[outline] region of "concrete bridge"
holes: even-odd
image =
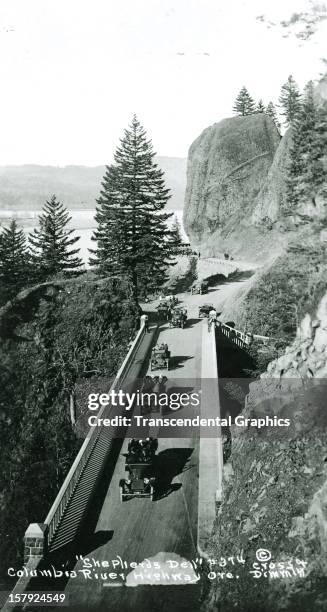
[[[220,274],[226,277],[237,271],[246,271],[252,269],[252,270],[259,266],[252,264],[247,263],[243,261],[227,259],[216,257],[202,257],[198,259],[197,266],[198,277],[200,281],[201,280],[213,276]]]
[[[185,608],[194,609],[194,602],[198,600],[200,588],[196,578],[193,584],[156,586],[155,590],[148,584],[139,583],[136,588],[125,588],[132,570],[116,572],[118,578],[86,579],[83,570],[86,556],[98,568],[105,567],[113,559],[120,559],[130,567],[133,562],[139,566],[147,559],[159,559],[162,564],[168,559],[190,560],[205,556],[222,490],[223,453],[220,426],[208,439],[200,436],[167,438],[159,428],[155,433],[159,440],[158,454],[168,486],[166,493],[159,500],[135,499],[121,504],[119,493],[119,481],[124,475],[124,465],[130,431],[125,429],[123,438],[117,439],[111,427],[92,427],[44,521],[32,523],[25,533],[25,565],[30,575],[22,574],[11,595],[36,591],[63,591],[69,600],[69,610],[144,610],[149,612],[158,609],[158,598],[162,609],[171,607],[176,598]],[[211,414],[220,417],[216,339],[221,332],[239,348],[246,349],[248,345],[246,333],[218,323],[218,335],[208,328],[207,320],[190,318],[186,329],[151,326],[149,333],[141,326],[111,388],[116,389],[123,388],[127,381],[136,380],[148,373],[150,348],[156,340],[167,342],[172,354],[171,368],[168,373],[170,384],[181,392],[201,388],[201,417]],[[117,415],[117,408],[109,405],[101,409],[97,414],[101,417]],[[58,580],[50,573],[51,567],[67,573]],[[14,606],[5,604],[3,611],[13,610]]]

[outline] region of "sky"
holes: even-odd
[[[206,127],[232,114],[233,101],[244,84],[254,98],[277,102],[281,86],[292,73],[302,89],[308,80],[318,78],[326,68],[327,48],[327,11],[325,3],[309,0],[0,0],[0,74],[1,84],[0,107],[0,165],[32,163],[61,166],[70,164],[95,165],[110,163],[123,131],[135,112],[146,129],[159,155],[185,157],[192,142]]]

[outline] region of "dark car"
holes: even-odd
[[[209,283],[206,281],[195,281],[192,286],[191,289],[191,293],[194,294],[200,294],[207,293],[208,291]]]
[[[215,306],[214,308],[213,304],[204,304],[199,307],[199,315],[198,313],[199,318],[201,318],[208,317],[211,310],[215,310]]]

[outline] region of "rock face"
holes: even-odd
[[[282,139],[270,118],[263,114],[255,114],[250,116],[225,119],[205,130],[191,145],[188,158],[187,181],[184,209],[184,226],[191,242],[204,256],[218,256],[222,252],[227,252],[236,258],[262,262],[272,257],[286,245],[288,239],[286,234],[296,229],[300,220],[306,217],[325,217],[324,197],[319,197],[314,205],[309,201],[302,203],[293,219],[285,213],[287,208],[286,195],[286,177],[289,160],[289,153],[292,142],[292,129],[288,129]],[[316,86],[315,93],[317,102],[327,110],[327,75]]]
[[[253,212],[252,219],[253,225],[266,224],[272,222],[276,222],[280,216],[280,212],[286,207],[286,174],[292,137],[290,128],[281,140],[275,154],[273,162],[268,172],[265,182],[256,199],[256,205]]]
[[[255,610],[273,611],[313,610],[321,612],[327,609],[327,448],[326,384],[327,371],[327,292],[322,298],[314,315],[307,314],[300,323],[295,340],[280,358],[270,363],[260,380],[252,382],[242,415],[249,418],[274,417],[291,419],[291,427],[269,427],[261,429],[233,426],[231,456],[225,467],[223,499],[218,520],[219,530],[212,534],[212,558],[227,557],[229,551],[243,550],[246,563],[238,573],[238,580],[212,585],[211,599],[219,600],[222,609],[232,602],[233,606],[248,612]],[[258,561],[258,549],[268,550],[272,565],[263,567]],[[289,573],[276,573],[277,568],[286,563]],[[258,580],[266,570],[268,580]]]
[[[203,243],[210,234],[224,237],[235,230],[239,224],[249,224],[256,207],[256,198],[264,185],[280,140],[278,132],[270,118],[263,114],[257,114],[249,116],[225,119],[205,130],[192,144],[189,151],[187,175],[187,183],[184,212],[184,226],[191,240],[195,243]]]
[[[280,379],[289,378],[327,378],[327,293],[322,299],[319,305],[315,319],[310,314],[306,314],[297,331],[296,337],[293,343],[284,355],[278,359],[271,362],[266,373],[262,374],[260,378],[276,378]]]

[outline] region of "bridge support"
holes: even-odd
[[[45,553],[46,541],[45,534],[47,526],[43,523],[31,523],[25,532],[24,541],[24,563],[27,564],[30,559],[35,558],[42,558]]]

